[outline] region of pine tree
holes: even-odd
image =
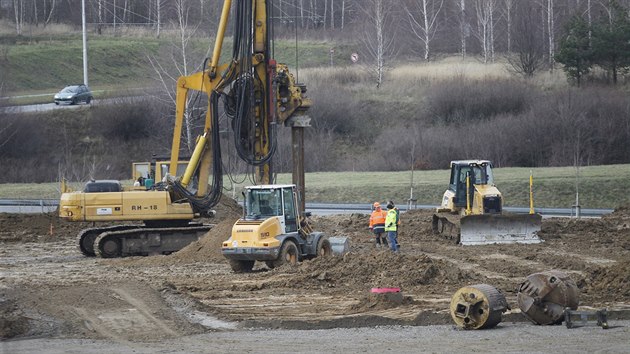
[[[630,21],[627,10],[614,1],[612,1],[610,10],[609,17],[604,17],[594,24],[593,29],[593,38],[592,42],[594,59],[594,63],[611,73],[614,85],[617,81],[618,73],[627,71],[630,66]]]
[[[559,51],[555,56],[556,61],[564,65],[564,70],[568,77],[576,82],[577,86],[580,86],[583,76],[589,73],[593,64],[593,51],[589,42],[589,27],[587,21],[577,15],[569,21],[566,28],[566,34],[561,38]]]

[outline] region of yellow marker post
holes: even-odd
[[[466,181],[466,209],[465,214],[470,216],[471,212],[470,193],[470,174],[467,174]]]
[[[530,192],[529,190],[530,198],[530,209],[529,213],[530,215],[535,213],[534,209],[533,194],[533,173],[531,169],[530,172],[529,186]]]

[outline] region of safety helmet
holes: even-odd
[[[378,202],[374,202],[373,205],[374,209],[375,208],[381,207],[380,203]]]

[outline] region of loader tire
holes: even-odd
[[[278,259],[274,263],[274,267],[279,267],[285,264],[296,265],[299,260],[299,254],[298,249],[296,245],[293,241],[286,241],[282,246]]]
[[[332,247],[330,241],[326,238],[321,238],[318,243],[317,248],[317,252],[316,257],[328,257],[332,255]]]
[[[229,263],[232,269],[235,273],[242,273],[251,272],[253,268],[255,261],[251,260],[229,260]]]

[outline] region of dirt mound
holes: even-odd
[[[597,299],[607,299],[617,301],[630,301],[630,261],[624,261],[618,263],[613,266],[595,268],[591,273],[591,281],[589,286],[587,286],[585,290],[593,297]]]
[[[446,284],[455,284],[465,281],[482,281],[481,277],[475,274],[455,268],[439,260],[432,259],[423,255],[413,255],[397,254],[387,251],[373,251],[369,253],[349,253],[343,256],[319,258],[304,262],[300,267],[292,268],[287,266],[274,270],[274,272],[290,273],[291,277],[283,277],[274,280],[274,286],[293,288],[306,288],[310,289],[327,288],[349,289],[353,291],[362,291],[374,287],[399,287],[403,290],[417,289],[437,285],[440,290]]]
[[[231,219],[227,218],[215,225],[204,237],[180,250],[167,258],[177,262],[196,262],[211,261],[216,262],[225,260],[221,253],[221,248],[222,242],[226,240],[230,237],[233,224],[238,218]]]
[[[0,241],[9,242],[21,242],[54,241],[60,238],[74,238],[80,230],[87,227],[88,223],[71,223],[60,219],[56,213],[32,214],[20,214],[0,213]]]
[[[229,197],[224,194],[217,205],[213,208],[216,212],[214,219],[217,223],[222,221],[226,219],[233,220],[233,221],[240,217],[243,213],[243,209],[241,205],[237,203],[237,201]]]

